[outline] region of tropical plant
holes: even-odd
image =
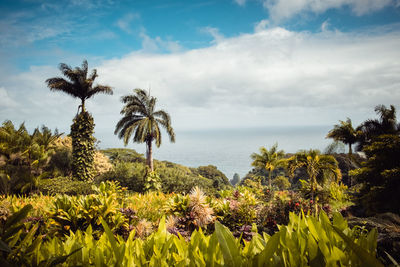
[[[356,143],[358,140],[359,136],[359,132],[355,129],[353,128],[351,119],[347,118],[347,120],[345,121],[340,121],[340,124],[336,124],[332,130],[327,134],[326,138],[331,138],[336,141],[340,141],[347,145],[348,145],[349,156],[353,155],[352,154],[352,145]]]
[[[363,148],[367,156],[367,160],[363,162],[361,168],[350,171],[350,174],[361,184],[360,199],[363,207],[367,208],[367,213],[372,214],[387,211],[394,212],[400,214],[400,208],[398,203],[400,188],[400,137],[397,135],[381,135],[373,139],[375,141]]]
[[[229,229],[217,222],[215,226],[215,232],[211,235],[205,235],[201,229],[193,231],[188,242],[181,236],[169,234],[166,227],[165,218],[161,219],[158,230],[143,240],[135,237],[136,233],[132,231],[126,240],[119,236],[115,236],[105,221],[100,220],[105,232],[99,237],[93,236],[92,227],[88,227],[84,233],[80,230],[70,234],[63,239],[55,237],[43,242],[40,246],[36,247],[25,257],[34,267],[42,263],[62,256],[66,266],[338,266],[383,266],[376,258],[377,231],[360,231],[359,227],[349,228],[347,223],[339,213],[334,214],[332,223],[325,213],[321,212],[319,217],[290,214],[289,225],[281,226],[278,232],[272,235],[253,233],[253,238],[249,241],[236,238]]]
[[[253,159],[252,166],[253,166],[257,168],[264,168],[268,171],[269,175],[269,187],[271,187],[272,179],[272,174],[274,170],[278,167],[279,167],[283,166],[283,162],[282,160],[284,156],[285,155],[283,150],[278,150],[278,146],[276,142],[269,150],[267,148],[263,147],[259,148],[260,154],[254,153],[251,155],[252,161]]]
[[[325,155],[321,154],[319,150],[312,150],[307,151],[300,151],[288,159],[286,161],[286,166],[290,174],[293,178],[295,170],[302,168],[306,170],[311,187],[311,199],[314,200],[314,193],[316,189],[317,184],[322,184],[329,174],[333,175],[336,181],[339,181],[341,178],[341,172],[338,166],[338,163],[334,157],[330,155]]]
[[[90,98],[97,94],[101,93],[108,94],[113,94],[112,88],[108,86],[98,84],[94,87],[94,81],[98,76],[97,71],[95,68],[88,77],[88,63],[85,59],[82,64],[81,68],[77,67],[73,69],[65,63],[60,63],[59,68],[62,73],[67,79],[59,77],[50,78],[46,80],[48,87],[53,91],[61,91],[72,96],[72,97],[81,99],[81,105],[78,107],[81,108],[81,113],[86,112],[85,105],[85,101]]]
[[[364,146],[371,144],[375,140],[373,139],[381,135],[386,134],[390,134],[399,135],[400,131],[400,124],[396,118],[396,108],[391,104],[389,109],[384,105],[379,105],[375,107],[375,112],[379,115],[379,119],[369,119],[362,123],[357,129],[357,130],[361,131],[361,134],[358,147],[359,150],[362,150]]]
[[[150,169],[150,171],[154,171],[152,149],[152,144],[153,140],[158,148],[161,144],[161,133],[160,126],[164,128],[169,136],[171,142],[175,142],[175,134],[173,129],[171,126],[171,121],[170,116],[165,110],[155,110],[157,99],[142,89],[134,89],[135,94],[131,95],[123,96],[121,100],[125,105],[120,112],[124,117],[118,122],[114,133],[118,135],[119,138],[124,140],[124,145],[126,146],[133,133],[134,134],[133,141],[136,142],[141,143],[145,142],[147,150],[146,155],[146,162]]]
[[[0,176],[1,178],[0,191],[5,194],[12,193],[25,193],[30,191],[38,185],[39,180],[45,176],[44,170],[47,165],[53,152],[51,148],[54,138],[59,135],[55,132],[54,136],[47,127],[43,126],[43,133],[37,128],[31,136],[22,122],[17,130],[11,121],[5,121],[0,129]],[[42,139],[48,139],[44,143]],[[41,137],[46,136],[46,138]]]
[[[77,108],[82,110],[76,117],[71,127],[71,133],[73,148],[73,164],[72,162],[74,176],[81,180],[89,180],[93,179],[93,163],[94,143],[93,132],[94,126],[92,116],[85,110],[85,101],[90,98],[99,93],[112,94],[113,92],[111,87],[103,85],[94,85],[94,81],[98,77],[96,68],[93,70],[89,76],[88,73],[88,64],[85,59],[82,64],[81,68],[77,67],[73,69],[66,64],[62,63],[58,66],[62,73],[67,79],[59,77],[50,78],[46,80],[47,86],[54,91],[61,91],[81,100],[81,105]]]

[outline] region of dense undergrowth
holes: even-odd
[[[50,196],[38,195],[27,197],[3,196],[0,203],[1,208],[0,213],[2,264],[34,266],[49,266],[55,263],[62,263],[69,266],[194,266],[317,266],[324,265],[363,266],[380,264],[376,259],[377,231],[369,231],[359,227],[349,228],[346,221],[339,213],[332,210],[323,211],[322,206],[311,203],[292,192],[284,191],[258,193],[254,188],[241,187],[237,190],[222,191],[219,198],[207,196],[199,188],[195,188],[188,194],[164,194],[160,192],[151,192],[143,194],[130,193],[116,183],[106,182],[93,189],[95,194],[75,196],[61,195]]]

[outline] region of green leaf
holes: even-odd
[[[363,264],[363,266],[372,266],[370,267],[377,266],[383,266],[384,265],[373,256],[365,250],[355,243],[338,228],[336,226],[332,226],[333,228],[346,243],[354,252],[358,257]]]
[[[15,213],[7,219],[7,221],[4,226],[5,229],[9,228],[22,221],[27,215],[32,208],[33,208],[32,205],[29,204],[25,206],[22,209]]]
[[[216,222],[215,225],[215,231],[223,254],[224,262],[226,266],[240,266],[241,264],[241,259],[239,247],[238,247],[232,234],[227,228],[218,222]]]

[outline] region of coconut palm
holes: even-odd
[[[348,117],[346,121],[340,121],[340,124],[336,124],[332,130],[327,134],[326,138],[331,138],[335,141],[340,141],[347,145],[348,145],[349,151],[349,156],[353,155],[352,154],[352,145],[356,143],[358,141],[359,133],[356,129],[353,128],[351,120]]]
[[[379,105],[375,107],[375,112],[379,115],[379,119],[369,119],[363,123],[357,128],[361,133],[359,144],[357,149],[361,150],[364,146],[370,144],[373,140],[375,138],[380,135],[386,134],[390,134],[399,135],[400,131],[400,123],[397,122],[396,115],[396,108],[391,104],[389,109],[384,105]]]
[[[309,180],[311,187],[311,198],[314,199],[314,194],[317,184],[322,183],[325,177],[324,173],[332,174],[338,182],[341,178],[341,173],[339,168],[338,163],[334,157],[330,155],[325,155],[321,154],[319,150],[310,150],[308,151],[300,151],[288,159],[286,165],[288,169],[290,175],[293,176],[295,171],[300,168],[305,168],[308,175]]]
[[[271,187],[272,174],[275,169],[280,166],[283,166],[283,162],[282,160],[284,156],[285,155],[283,150],[278,151],[277,146],[279,145],[275,144],[268,150],[267,148],[263,147],[259,148],[260,154],[254,153],[250,156],[253,160],[252,165],[253,166],[257,168],[265,168],[269,173],[269,187]]]
[[[124,117],[118,122],[114,133],[118,135],[119,139],[123,139],[125,147],[127,145],[132,135],[133,135],[133,142],[146,143],[146,162],[152,172],[154,170],[152,152],[152,142],[155,141],[156,146],[159,147],[162,141],[161,136],[160,126],[165,129],[170,138],[170,142],[175,142],[175,134],[173,129],[171,126],[171,121],[170,116],[165,110],[155,110],[157,99],[151,96],[144,89],[134,89],[135,94],[124,96],[120,99],[125,105],[120,112]]]
[[[77,67],[73,69],[65,63],[60,63],[59,68],[62,73],[67,79],[59,77],[52,78],[45,80],[50,90],[57,91],[61,91],[81,100],[81,104],[78,109],[81,108],[81,113],[85,112],[85,101],[95,95],[101,93],[113,95],[112,87],[107,86],[98,84],[94,86],[94,81],[98,76],[95,68],[88,77],[88,63],[85,59],[82,64],[81,68]]]

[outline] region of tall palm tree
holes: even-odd
[[[68,65],[64,63],[59,64],[59,68],[62,73],[67,79],[59,77],[52,78],[45,80],[50,90],[57,91],[61,91],[81,100],[81,104],[78,109],[81,108],[81,113],[85,113],[85,101],[95,95],[101,93],[112,95],[113,93],[112,88],[108,86],[98,84],[94,86],[94,80],[98,77],[96,69],[93,69],[90,75],[88,77],[88,63],[85,59],[82,64],[81,68],[77,67],[73,69]]]
[[[263,147],[259,148],[260,154],[254,153],[251,156],[252,160],[253,158],[252,166],[259,168],[265,168],[269,173],[269,187],[271,187],[272,174],[276,167],[283,166],[283,161],[282,160],[285,154],[283,150],[278,151],[277,146],[279,145],[275,144],[268,150],[267,148]]]
[[[384,105],[379,105],[375,107],[375,112],[379,115],[379,119],[368,119],[357,128],[362,133],[360,139],[359,144],[357,148],[360,150],[366,145],[370,144],[373,140],[375,138],[380,135],[386,134],[390,134],[399,135],[400,131],[400,123],[397,122],[396,115],[396,108],[391,104],[389,109]]]
[[[80,180],[91,180],[94,176],[93,170],[94,154],[94,138],[93,136],[94,124],[92,116],[85,110],[85,101],[95,95],[100,93],[109,94],[113,94],[112,88],[104,85],[94,85],[94,81],[98,77],[96,68],[93,70],[89,76],[88,73],[88,64],[86,60],[84,60],[81,67],[77,67],[73,69],[69,66],[63,63],[59,64],[59,68],[62,73],[67,79],[56,77],[47,79],[46,82],[51,91],[61,91],[81,100],[81,104],[77,109],[81,108],[81,112],[77,114],[71,127],[71,133],[73,149],[72,153],[73,157],[72,166],[74,176]]]
[[[152,143],[154,139],[157,147],[161,146],[161,135],[160,126],[165,129],[169,136],[171,142],[175,142],[175,134],[173,129],[171,126],[171,121],[170,116],[165,110],[155,110],[157,99],[151,96],[144,89],[134,89],[135,95],[122,96],[121,101],[125,104],[120,113],[124,116],[117,124],[114,134],[118,134],[119,138],[124,140],[124,145],[126,146],[133,133],[133,142],[146,143],[146,162],[152,172],[154,170],[152,154]]]
[[[340,141],[347,145],[348,145],[349,151],[348,153],[350,157],[352,154],[352,145],[354,144],[358,141],[359,133],[356,129],[353,128],[351,120],[348,117],[346,121],[340,121],[339,120],[340,124],[336,124],[332,130],[327,134],[326,138],[331,138],[335,141]]]
[[[314,199],[314,194],[316,187],[318,183],[322,183],[324,178],[324,173],[328,173],[334,175],[334,176],[338,182],[341,178],[341,173],[339,168],[338,163],[334,157],[330,155],[325,155],[321,154],[319,150],[312,150],[307,151],[300,151],[293,156],[288,159],[286,165],[291,176],[293,176],[295,171],[300,168],[305,168],[308,175],[309,180],[311,187],[311,198]]]

